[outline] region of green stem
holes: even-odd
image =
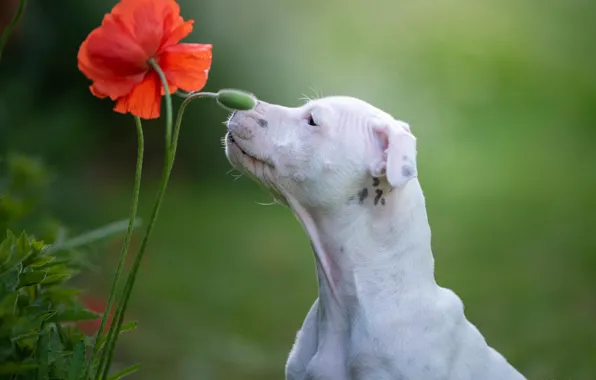
[[[83,378],[86,380],[90,368],[94,367],[94,359],[98,352],[100,346],[102,335],[115,299],[120,278],[124,265],[125,260],[130,244],[130,242],[135,225],[135,220],[138,206],[143,163],[144,147],[144,139],[142,125],[140,118],[135,116],[135,120],[138,143],[137,161],[134,182],[132,204],[130,212],[129,222],[123,245],[121,249],[119,261],[114,277],[110,293],[96,338],[94,344],[93,350],[88,365],[85,370],[85,374]]]
[[[115,313],[113,324],[109,332],[105,347],[106,351],[101,360],[96,379],[106,379],[109,372],[120,330],[123,323],[125,313],[141,262],[144,255],[149,237],[155,225],[167,186],[174,161],[172,145],[172,103],[168,84],[165,75],[157,63],[153,59],[149,59],[149,63],[158,74],[165,90],[166,112],[165,147],[165,163],[163,172],[157,197],[144,238],[138,251],[130,273],[127,279],[123,293],[123,298]],[[104,367],[101,366],[105,363]]]
[[[166,159],[165,162],[167,167],[168,164],[173,165],[173,155],[171,155],[170,149],[172,137],[172,113],[173,115],[171,97],[167,80],[164,73],[157,62],[151,57],[148,62],[158,74],[159,76],[165,91],[166,115],[165,145],[165,155]],[[162,182],[164,179],[162,177]],[[164,180],[167,182],[167,179]]]
[[[26,6],[27,0],[21,0],[18,7],[17,12],[11,21],[2,34],[0,38],[0,61],[1,59],[3,50],[13,30],[21,19],[23,13]]]
[[[182,98],[187,98],[192,97],[194,98],[198,96],[196,95],[201,95],[200,97],[206,96],[213,97],[217,97],[218,95],[217,93],[207,92],[186,92],[179,90],[174,93],[174,94]]]
[[[173,142],[171,147],[173,156],[175,157],[177,146],[178,137],[183,116],[186,106],[193,100],[198,98],[207,97],[217,98],[217,93],[205,92],[195,92],[193,93],[189,93],[184,95],[184,100],[181,105],[178,111],[175,125],[173,135]]]

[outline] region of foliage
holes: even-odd
[[[44,210],[43,196],[47,192],[49,184],[47,171],[41,163],[22,155],[12,154],[3,163],[4,174],[1,179],[0,212],[0,226],[6,228],[6,234],[0,245],[0,379],[81,379],[86,363],[86,352],[92,341],[78,329],[77,323],[97,319],[99,315],[86,308],[80,300],[81,289],[69,285],[71,278],[90,266],[86,258],[90,247],[124,230],[127,222],[113,223],[100,229],[71,238],[67,236],[66,230]],[[40,232],[47,242],[23,231],[17,236],[10,230],[26,223]],[[40,220],[53,220],[51,224],[34,222]],[[134,328],[134,323],[124,326],[122,330]]]

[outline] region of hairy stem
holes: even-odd
[[[177,148],[177,142],[182,120],[185,109],[188,104],[193,100],[199,98],[205,97],[216,98],[218,94],[209,92],[196,92],[192,93],[184,94],[183,97],[185,98],[180,107],[177,114],[176,122],[174,127],[172,147],[171,145],[172,155],[175,156]]]
[[[115,313],[113,323],[108,335],[105,348],[105,353],[102,357],[96,379],[106,379],[109,372],[120,330],[124,320],[124,317],[141,262],[145,252],[149,237],[155,225],[167,186],[173,165],[174,157],[172,147],[172,103],[168,84],[165,75],[157,63],[151,58],[149,62],[153,68],[158,74],[165,90],[166,112],[165,147],[165,163],[157,197],[147,228],[146,232],[136,256],[130,273],[125,284],[121,302]]]
[[[140,118],[135,117],[135,121],[138,140],[138,147],[136,168],[134,180],[132,204],[131,207],[128,228],[120,254],[118,265],[114,277],[110,293],[96,338],[94,344],[89,363],[85,370],[85,375],[82,379],[87,379],[89,369],[94,367],[94,361],[95,357],[98,353],[104,328],[106,324],[116,296],[118,285],[130,244],[130,242],[135,225],[135,221],[138,207],[142,172],[144,149],[144,139],[142,125]],[[110,328],[110,333],[113,331]]]

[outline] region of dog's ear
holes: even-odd
[[[405,185],[409,180],[417,176],[416,151],[416,139],[411,132],[408,124],[401,121],[392,121],[373,124],[373,131],[375,138],[377,158],[371,169],[372,176],[379,177],[385,176],[390,185],[394,188],[398,188]]]

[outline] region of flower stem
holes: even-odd
[[[184,100],[181,105],[178,111],[175,125],[173,134],[172,151],[173,156],[175,156],[177,148],[177,142],[181,124],[182,118],[186,107],[192,100],[203,97],[209,97],[216,98],[218,94],[209,92],[196,92],[192,93],[184,94]]]
[[[168,84],[165,75],[157,63],[153,59],[149,59],[149,63],[158,74],[165,90],[166,112],[165,147],[165,163],[157,197],[148,226],[140,247],[136,255],[134,263],[125,285],[121,302],[117,309],[114,317],[114,321],[108,335],[106,343],[106,350],[99,367],[96,379],[102,378],[103,379],[107,378],[113,357],[115,348],[123,322],[125,313],[141,262],[145,252],[149,237],[155,225],[167,186],[174,161],[174,153],[175,149],[172,149],[172,103]]]
[[[161,81],[165,91],[166,115],[165,145],[165,166],[173,165],[173,156],[170,151],[171,142],[172,136],[172,113],[173,115],[171,97],[167,80],[164,73],[157,62],[152,58],[148,62],[153,68],[157,73]],[[163,182],[164,179],[167,184],[168,179],[161,178]],[[164,175],[166,173],[164,170]],[[169,177],[169,171],[168,174]]]
[[[27,0],[20,0],[19,6],[17,12],[0,37],[0,60],[2,57],[2,52],[13,30],[21,19],[23,13],[26,6]]]
[[[135,116],[135,120],[138,143],[137,161],[134,182],[132,204],[130,212],[129,222],[123,245],[121,249],[119,261],[114,277],[110,293],[96,338],[94,344],[93,350],[88,365],[85,370],[85,375],[82,379],[86,379],[90,369],[94,367],[94,359],[98,352],[100,346],[102,335],[115,299],[119,281],[123,269],[126,256],[129,248],[133,230],[134,230],[139,198],[141,180],[143,163],[144,147],[144,139],[142,126],[140,118]]]
[[[174,94],[182,98],[195,97],[195,95],[207,96],[212,97],[217,97],[218,95],[217,93],[207,92],[186,92],[179,90],[174,93]]]

